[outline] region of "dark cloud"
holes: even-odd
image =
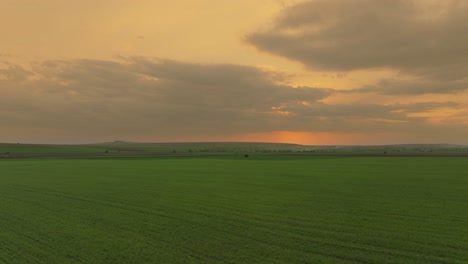
[[[404,75],[412,75],[424,82],[435,81],[439,83],[446,82],[464,82],[462,86],[466,89],[468,70],[467,58],[468,54],[468,2],[463,0],[432,1],[418,0],[352,0],[348,1],[338,0],[315,0],[297,4],[283,10],[269,29],[256,32],[247,36],[247,41],[261,50],[298,61],[312,69],[343,72],[356,70],[377,69],[393,69]],[[436,93],[457,91],[461,89],[457,83],[454,88],[441,85],[428,85],[424,88],[415,88],[415,93]],[[393,92],[390,86],[382,90],[392,93],[405,90],[398,85]]]
[[[134,59],[133,63],[137,70],[144,74],[157,80],[157,84],[161,89],[159,95],[163,101],[186,105],[202,105],[209,108],[216,107],[227,109],[239,109],[261,111],[267,111],[272,107],[291,101],[296,101],[300,100],[313,102],[326,97],[332,93],[330,89],[303,87],[293,88],[289,86],[278,84],[284,81],[285,76],[277,73],[262,71],[256,68],[252,67],[224,64],[210,65],[187,64],[173,61],[160,61],[156,63],[146,60]]]
[[[276,123],[276,116],[271,107],[300,100],[313,103],[330,95],[333,91],[329,89],[302,87],[292,87],[278,84],[284,80],[284,75],[264,71],[251,67],[231,65],[211,65],[189,64],[166,60],[155,61],[139,58],[132,58],[122,62],[93,60],[53,61],[36,62],[32,66],[34,78],[28,79],[15,77],[27,71],[20,67],[11,65],[1,72],[5,77],[0,82],[2,93],[0,104],[1,126],[54,128],[84,134],[105,136],[116,132],[122,137],[141,134],[170,135],[189,135],[203,133],[209,135],[224,133],[245,133],[272,128],[268,124]]]
[[[90,141],[136,138],[151,135],[156,141],[158,136],[170,137],[202,135],[210,136],[287,130],[310,131],[374,132],[384,130],[398,131],[409,126],[422,128],[427,126],[423,118],[410,118],[407,114],[433,110],[443,107],[460,107],[455,103],[434,103],[403,105],[386,105],[370,104],[337,105],[325,104],[320,101],[337,92],[331,89],[307,87],[293,87],[283,84],[288,79],[285,75],[245,66],[222,64],[193,64],[167,60],[151,60],[143,58],[132,58],[121,61],[79,60],[67,61],[47,61],[33,63],[31,72],[17,65],[9,65],[1,71],[0,88],[2,95],[0,99],[0,136],[11,128],[46,131],[62,135],[63,140],[73,141],[76,137]]]

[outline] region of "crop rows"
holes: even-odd
[[[465,158],[317,158],[280,160],[176,159],[93,160],[18,160],[0,161],[0,263],[299,263],[464,263],[468,261],[468,220],[466,187],[468,182]]]

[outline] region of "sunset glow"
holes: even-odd
[[[79,143],[118,140],[161,142],[168,141],[263,141],[326,145],[408,143],[412,142],[468,144],[468,63],[468,35],[466,31],[468,3],[460,0],[440,1],[297,0],[183,1],[117,0],[66,2],[55,0],[33,1],[0,0],[0,31],[2,35],[0,50],[0,142]]]

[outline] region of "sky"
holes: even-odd
[[[145,142],[228,141],[286,142],[313,145],[439,143],[468,144],[468,0],[255,0],[218,1],[208,0],[99,0],[66,1],[62,0],[0,0],[0,142],[43,143],[87,143],[119,140]]]

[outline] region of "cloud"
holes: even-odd
[[[415,90],[407,93],[433,93],[452,92],[467,88],[468,65],[465,61],[468,57],[468,15],[468,2],[461,0],[436,1],[416,0],[354,0],[350,1],[334,0],[316,0],[300,3],[284,9],[269,28],[248,35],[245,40],[260,50],[301,62],[307,67],[314,70],[343,72],[359,70],[392,69],[403,75],[411,76],[419,82],[409,84],[422,87],[405,89],[403,84],[396,84],[394,89],[387,84],[383,85],[382,92],[394,93]],[[447,81],[449,85],[440,85]],[[426,84],[434,81],[434,85]]]
[[[34,62],[29,71],[17,65],[9,65],[0,72],[4,78],[0,79],[0,87],[2,94],[0,98],[0,113],[3,127],[40,127],[83,134],[104,136],[117,133],[122,137],[141,134],[168,135],[179,135],[251,132],[272,128],[268,124],[277,122],[273,107],[286,103],[291,104],[299,100],[313,103],[330,95],[333,91],[329,89],[305,87],[292,87],[280,84],[285,79],[283,75],[265,71],[252,67],[233,65],[207,65],[183,63],[169,60],[150,60],[142,58],[132,58],[121,61],[79,60],[63,61],[65,60]]]
[[[219,136],[277,131],[328,131],[357,132],[396,131],[417,125],[419,130],[427,127],[424,117],[408,117],[413,113],[436,110],[440,108],[457,108],[461,105],[453,102],[400,105],[356,104],[326,104],[320,101],[337,92],[327,88],[307,87],[294,87],[282,84],[287,82],[287,76],[281,73],[266,71],[254,67],[226,64],[195,64],[169,60],[155,60],[144,58],[126,58],[120,61],[82,60],[63,60],[34,62],[28,71],[21,66],[9,64],[0,71],[4,78],[0,80],[0,89],[2,93],[0,100],[0,136],[13,128],[29,131],[40,130],[42,135],[32,135],[33,139],[53,136],[68,141],[78,138],[93,141],[117,139],[132,139],[151,136],[156,141],[161,137]]]
[[[0,69],[0,80],[6,80],[21,81],[26,79],[26,78],[32,73],[28,71],[17,65],[9,63],[10,62],[4,62],[0,61],[0,66],[4,66]]]

